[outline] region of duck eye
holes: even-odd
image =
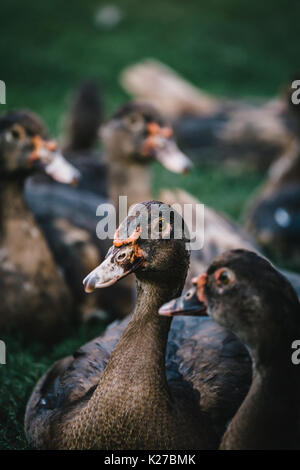
[[[170,228],[171,228],[169,223],[165,221],[162,217],[159,217],[159,218],[155,220],[152,227],[155,234],[167,234],[167,232],[170,232]]]
[[[138,121],[136,116],[130,116],[129,118],[129,122],[130,124],[134,124]]]
[[[151,238],[155,239],[158,238],[168,238],[171,232],[171,224],[162,217],[158,217],[160,218],[155,219],[152,224],[151,227]]]
[[[158,232],[161,233],[165,227],[166,225],[165,221],[164,220],[160,218],[157,223],[156,226]]]
[[[143,130],[144,124],[143,120],[139,115],[133,114],[132,115],[126,116],[125,121],[126,119],[127,126],[128,124],[130,128],[135,131]]]
[[[25,133],[24,129],[20,125],[16,124],[12,126],[9,132],[10,137],[10,141],[11,139],[18,140],[25,137]]]
[[[215,274],[215,278],[218,286],[224,287],[233,283],[235,279],[233,272],[228,269],[224,268],[220,268],[222,269],[217,270]]]

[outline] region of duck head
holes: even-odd
[[[169,282],[172,292],[172,279],[182,279],[182,285],[187,273],[189,254],[185,246],[188,240],[187,230],[180,215],[167,204],[156,201],[151,201],[135,205],[130,210],[127,216],[116,231],[112,247],[109,250],[104,261],[87,276],[83,281],[86,292],[91,292],[97,288],[102,288],[110,286],[134,271],[137,278],[141,280],[153,282]]]
[[[168,125],[160,114],[152,105],[146,103],[130,102],[120,108],[100,130],[100,135],[104,145],[111,155],[115,155],[119,158],[122,158],[142,164],[148,164],[153,160],[158,160],[167,170],[177,173],[183,173],[187,172],[191,169],[192,164],[188,157],[180,151],[174,139],[172,128]]]
[[[224,253],[215,259],[206,272],[193,280],[193,287],[186,294],[163,305],[158,313],[165,316],[182,315],[209,315],[217,322],[237,335],[252,351],[254,357],[259,356],[261,360],[271,360],[280,351],[283,338],[289,338],[285,345],[285,349],[289,352],[291,336],[300,334],[300,312],[297,294],[286,278],[282,275],[264,258],[251,251],[243,250],[232,250]]]
[[[79,179],[80,175],[77,169],[67,162],[57,148],[56,142],[48,140],[45,128],[38,116],[31,112],[27,111],[13,111],[5,114],[0,117],[0,151],[1,155],[0,168],[0,173],[6,176],[13,175],[23,175],[24,178],[33,171],[38,168],[42,169],[50,176],[58,182],[70,184],[75,184]]]

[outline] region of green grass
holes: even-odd
[[[202,165],[194,168],[191,174],[187,175],[179,175],[173,174],[170,178],[170,173],[158,164],[155,164],[153,171],[153,185],[154,193],[158,196],[160,188],[184,188],[199,199],[204,204],[226,213],[234,219],[239,220],[243,208],[250,195],[263,179],[263,175],[253,170],[247,170],[247,174],[242,168],[230,168],[222,166],[218,168],[209,164]]]
[[[118,83],[120,71],[127,65],[146,57],[154,57],[170,65],[193,83],[211,93],[234,97],[245,96],[272,97],[297,69],[299,57],[298,44],[298,23],[300,4],[297,0],[291,0],[288,4],[283,0],[275,0],[270,4],[257,0],[242,2],[238,0],[211,0],[207,2],[196,0],[153,0],[149,3],[138,0],[114,0],[124,11],[124,20],[116,29],[109,31],[101,30],[94,25],[94,15],[100,5],[106,3],[98,0],[75,0],[71,3],[55,0],[40,2],[33,1],[3,0],[1,4],[0,78],[7,83],[7,105],[0,105],[3,111],[17,107],[31,108],[43,116],[53,134],[59,133],[61,119],[71,89],[84,78],[96,78],[103,86],[107,114],[128,98]],[[35,382],[55,359],[73,352],[78,346],[99,333],[100,327],[83,327],[78,331],[72,331],[64,341],[50,350],[40,344],[23,345],[21,336],[11,335],[3,339],[7,345],[7,365],[0,365],[0,449],[18,449],[26,447],[23,431],[23,419],[26,402]],[[262,175],[206,166],[196,169],[190,177],[174,176],[156,165],[154,169],[154,190],[164,187],[182,186],[206,203],[238,219],[246,200],[262,179]]]

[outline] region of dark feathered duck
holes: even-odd
[[[157,314],[160,306],[181,292],[188,268],[189,258],[185,237],[175,238],[175,225],[176,213],[166,205],[152,201],[133,208],[117,232],[113,244],[104,262],[84,280],[85,289],[89,292],[96,288],[106,287],[135,272],[137,284],[137,302],[131,318],[111,325],[102,337],[97,338],[81,348],[74,355],[56,362],[38,383],[27,405],[25,424],[26,435],[32,446],[37,448],[58,449],[205,449],[216,448],[228,420],[232,417],[248,390],[251,376],[250,361],[247,352],[232,334],[207,319],[195,318],[178,319],[162,318]],[[150,238],[144,235],[143,229],[152,230]],[[143,212],[145,224],[142,225],[139,212]],[[150,217],[152,210],[158,210],[158,215]]]
[[[56,338],[62,327],[70,317],[71,313],[69,292],[62,276],[55,263],[45,240],[36,223],[30,210],[27,206],[23,196],[23,189],[25,180],[37,167],[41,168],[55,179],[67,183],[72,183],[80,177],[78,171],[68,163],[56,149],[55,143],[46,139],[46,133],[43,124],[36,115],[28,111],[13,111],[1,116],[0,121],[0,242],[0,283],[2,295],[2,300],[0,310],[0,331],[14,327],[33,338],[41,338],[51,340]]]
[[[298,368],[292,362],[292,343],[300,336],[300,309],[298,297],[288,280],[281,274],[265,259],[252,252],[244,250],[234,250],[225,253],[215,259],[206,272],[195,279],[193,288],[183,297],[174,300],[164,305],[160,310],[161,315],[200,315],[209,314],[215,322],[235,334],[249,349],[253,368],[253,378],[249,392],[228,426],[220,445],[221,449],[249,450],[264,449],[299,449],[300,378]],[[202,361],[201,355],[198,360]]]

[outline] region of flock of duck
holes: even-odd
[[[202,250],[189,252],[186,238],[175,237],[175,215],[171,204],[198,203],[196,199],[182,190],[162,191],[160,197],[167,211],[152,221],[153,208],[162,204],[151,197],[150,164],[155,159],[172,172],[184,173],[192,169],[192,163],[177,146],[172,128],[151,104],[136,102],[125,103],[99,130],[101,118],[97,101],[88,85],[81,90],[69,124],[71,139],[65,143],[64,156],[49,138],[44,125],[38,116],[29,111],[13,111],[0,116],[0,151],[1,155],[0,198],[1,211],[0,282],[3,293],[0,318],[0,332],[19,330],[29,340],[52,342],[62,338],[68,325],[107,315],[114,321],[102,335],[83,346],[72,355],[57,361],[37,383],[28,402],[25,417],[25,431],[30,446],[39,449],[139,449],[162,450],[231,449],[299,449],[300,429],[300,373],[291,360],[291,344],[300,336],[300,275],[280,271],[266,259],[257,243],[240,227],[223,215],[205,207],[205,243]],[[130,210],[112,240],[98,240],[96,235],[97,207],[110,200],[117,209],[119,195],[127,195]],[[281,183],[296,175],[291,168],[299,156],[296,136],[290,165],[280,165],[280,171],[270,171],[272,192],[265,189],[256,200],[247,221],[259,231],[255,221],[282,189]],[[143,203],[147,216],[146,226],[157,235],[152,238],[141,238],[134,203]],[[99,133],[104,151],[100,158],[89,147]],[[78,111],[88,97],[91,101],[93,119]],[[128,238],[119,239],[120,229],[127,229]],[[131,281],[135,274],[136,289]]]

